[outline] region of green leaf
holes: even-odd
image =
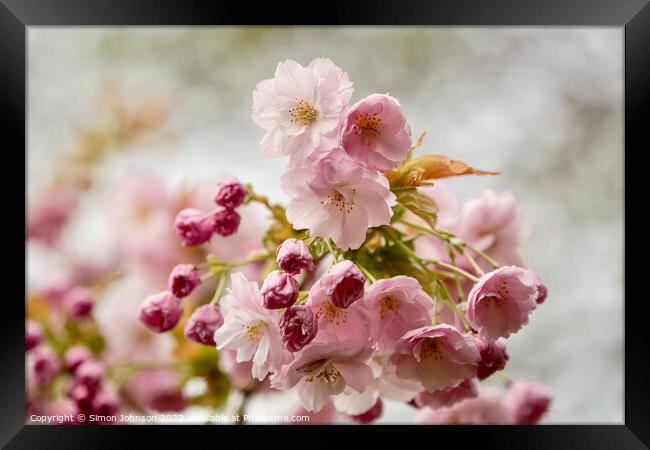
[[[399,203],[405,208],[424,220],[431,228],[435,228],[437,221],[438,206],[432,198],[414,189],[401,190],[397,192],[397,198]]]

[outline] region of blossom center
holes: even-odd
[[[345,309],[337,308],[334,304],[329,301],[325,301],[321,306],[315,313],[319,320],[322,318],[329,323],[333,323],[336,325],[340,325],[347,322],[347,312]]]
[[[383,296],[379,299],[379,303],[380,311],[379,309],[380,318],[383,319],[386,312],[390,312],[395,311],[399,308],[400,304],[400,300],[389,294]]]
[[[312,382],[316,379],[321,382],[328,383],[333,383],[337,381],[341,377],[341,373],[332,365],[328,364],[315,376],[310,376],[306,378],[306,382]]]
[[[321,205],[332,205],[336,208],[341,212],[351,213],[354,208],[354,198],[356,193],[356,189],[352,188],[352,197],[348,202],[348,199],[336,189],[332,189],[328,195],[320,201]]]
[[[318,119],[318,112],[315,107],[311,105],[304,100],[299,100],[297,104],[293,107],[289,109],[289,113],[291,118],[290,120],[292,123],[296,123],[304,125],[310,125]]]
[[[251,325],[244,325],[245,328],[250,340],[257,342],[259,342],[259,341],[261,337],[261,328],[263,327],[264,323],[263,321],[259,321]]]
[[[422,343],[420,351],[420,360],[425,359],[431,357],[436,360],[442,359],[441,349],[437,338],[431,338],[431,339],[427,339]]]
[[[379,125],[381,121],[381,118],[377,117],[377,113],[375,113],[371,115],[363,114],[359,115],[357,119],[357,125],[358,129],[357,133],[360,131],[361,136],[365,138],[377,137],[380,133]]]

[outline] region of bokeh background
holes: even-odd
[[[549,288],[549,300],[535,312],[528,326],[509,340],[509,375],[513,378],[535,379],[550,386],[555,400],[545,423],[623,423],[623,35],[621,29],[605,28],[306,27],[86,28],[30,28],[28,34],[28,182],[31,197],[74,138],[75,126],[94,114],[97,95],[110,83],[118,83],[126,94],[159,89],[170,95],[169,136],[136,150],[110,154],[95,172],[93,188],[87,192],[62,241],[67,250],[100,259],[108,253],[105,221],[98,203],[124,174],[143,170],[164,176],[172,185],[200,178],[235,175],[278,202],[287,200],[278,183],[287,161],[263,159],[257,148],[263,133],[250,118],[252,92],[257,82],[272,76],[277,62],[289,57],[305,65],[316,56],[330,57],[349,74],[356,86],[352,102],[374,92],[388,92],[399,99],[415,134],[429,133],[420,152],[442,153],[481,168],[503,171],[501,177],[463,177],[446,183],[464,201],[488,187],[517,193],[522,214],[532,223],[532,234],[522,248],[526,263],[537,272]],[[56,271],[58,257],[39,247],[28,247],[28,283],[36,287]],[[389,403],[381,422],[409,422],[414,418],[413,408]],[[261,412],[269,405],[255,404],[251,407]]]

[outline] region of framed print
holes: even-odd
[[[5,300],[1,437],[6,448],[128,447],[136,433],[152,446],[226,439],[247,446],[284,442],[323,447],[350,439],[436,443],[442,437],[463,446],[498,444],[510,448],[645,448],[650,441],[647,375],[650,371],[643,312],[642,216],[643,151],[647,146],[650,7],[644,1],[604,2],[461,1],[446,5],[426,1],[330,3],[305,16],[300,3],[251,5],[207,2],[1,1],[3,71],[0,87],[7,153],[7,193],[22,181],[26,196],[9,195],[25,222],[24,304],[11,292]],[[15,291],[12,272],[4,285]],[[12,157],[24,146],[25,158]]]

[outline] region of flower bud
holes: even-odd
[[[261,290],[264,307],[268,309],[277,309],[289,307],[294,304],[298,297],[299,291],[299,286],[297,281],[290,275],[280,270],[275,270],[270,273],[265,280]]]
[[[534,275],[534,283],[538,290],[538,295],[536,299],[536,303],[539,304],[543,303],[547,297],[548,291],[546,287],[542,282],[540,278],[536,275]]]
[[[188,208],[179,212],[176,217],[174,227],[177,235],[181,241],[182,245],[188,247],[200,245],[208,241],[212,235],[213,229],[213,218],[208,214],[204,214],[200,211],[192,208]]]
[[[78,344],[71,347],[65,352],[64,357],[64,365],[66,369],[72,373],[83,363],[88,360],[92,359],[92,354],[89,349],[85,345]]]
[[[36,322],[32,320],[27,320],[25,327],[25,347],[26,351],[28,351],[40,344],[43,338],[43,334],[41,326]]]
[[[61,364],[56,354],[48,347],[44,346],[38,346],[30,354],[32,362],[32,369],[31,373],[35,381],[39,385],[43,385],[48,383],[60,372]]]
[[[312,256],[307,246],[303,240],[292,238],[285,240],[278,249],[276,255],[276,262],[280,268],[291,275],[298,275],[302,269],[309,271],[314,270],[314,264]]]
[[[232,235],[237,231],[240,224],[241,218],[239,214],[236,211],[228,209],[216,210],[212,215],[212,228],[213,232],[225,237]]]
[[[89,411],[92,405],[94,394],[88,387],[83,384],[79,383],[75,383],[72,387],[68,393],[68,397],[73,400],[80,410],[85,411]]]
[[[188,296],[200,283],[200,276],[198,271],[190,264],[180,264],[175,267],[170,274],[168,281],[168,285],[171,292],[178,298],[182,298]]]
[[[354,302],[362,297],[364,293],[365,277],[357,266],[349,260],[345,260],[338,263],[331,268],[327,274],[322,277],[321,282],[332,302],[337,308],[346,308]]]
[[[92,410],[96,415],[101,416],[113,416],[117,413],[119,406],[118,399],[114,392],[105,389],[97,393],[92,402]]]
[[[75,287],[64,295],[62,299],[62,304],[63,308],[71,319],[78,320],[86,317],[91,313],[93,306],[93,295],[90,290],[82,287]]]
[[[480,380],[484,380],[496,372],[504,369],[509,358],[504,344],[500,342],[475,338],[476,345],[481,357],[477,370],[477,378]]]
[[[219,185],[219,187],[214,199],[216,204],[228,209],[232,209],[236,208],[242,204],[248,194],[247,190],[237,179],[228,179]]]
[[[312,341],[316,336],[318,329],[318,320],[309,306],[299,305],[287,308],[280,321],[279,326],[280,336],[285,348],[291,352],[295,352],[299,351]]]
[[[214,333],[224,324],[224,319],[221,313],[217,307],[212,304],[203,305],[196,309],[186,322],[184,333],[185,337],[193,341],[201,344],[215,346]]]
[[[95,393],[99,388],[102,382],[104,374],[104,368],[98,361],[92,360],[87,360],[79,365],[76,369],[74,375],[75,382],[84,386],[87,387],[90,393]]]
[[[538,423],[549,408],[551,403],[551,395],[544,386],[533,382],[519,381],[511,383],[505,401],[511,416],[512,422],[516,424],[524,424],[528,425]]]
[[[170,330],[177,325],[181,318],[183,310],[179,299],[168,291],[164,291],[150,296],[146,298],[139,308],[139,320],[152,331],[160,333]]]
[[[368,424],[374,421],[379,417],[380,417],[383,411],[383,403],[381,397],[379,397],[374,405],[367,411],[361,414],[357,415],[351,415],[350,418],[358,423],[364,424]]]

